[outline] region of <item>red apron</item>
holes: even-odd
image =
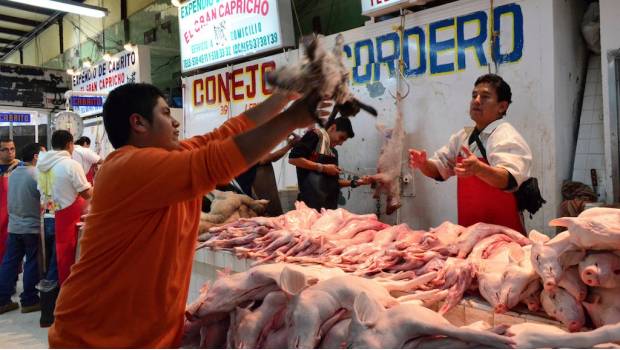
[[[525,233],[520,214],[518,210],[516,199],[513,193],[506,192],[493,187],[482,180],[475,176],[458,177],[457,184],[458,216],[458,224],[467,227],[479,222],[505,226],[513,229],[521,233]],[[461,162],[464,157],[458,156],[456,162]],[[488,164],[483,158],[479,158],[479,160]]]
[[[55,229],[56,251],[59,283],[62,284],[70,274],[70,268],[75,261],[76,248],[77,242],[77,230],[76,225],[79,221],[84,209],[86,202],[82,197],[78,196],[74,202],[68,207],[55,212]]]
[[[88,182],[92,185],[93,185],[94,178],[96,165],[92,165],[88,172],[86,174],[86,178]]]
[[[6,247],[6,243],[8,236],[8,180],[8,176],[0,176],[0,264],[2,261],[3,257]]]

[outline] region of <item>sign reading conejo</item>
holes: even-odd
[[[290,0],[193,0],[179,8],[179,27],[181,39],[181,59],[183,72],[214,65],[256,54],[294,45],[294,34],[291,10]]]

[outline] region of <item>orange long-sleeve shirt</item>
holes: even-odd
[[[170,151],[154,148],[123,147],[110,154],[98,172],[90,212],[86,220],[85,231],[81,241],[81,258],[73,267],[69,277],[63,285],[55,310],[55,321],[49,332],[49,343],[51,348],[159,348],[178,347],[182,333],[184,309],[186,305],[200,213],[202,195],[212,190],[217,183],[226,183],[247,168],[246,161],[231,137],[254,126],[253,122],[244,115],[230,120],[212,133],[182,142],[183,151]]]

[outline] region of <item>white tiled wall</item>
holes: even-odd
[[[599,201],[605,201],[605,171],[603,141],[603,113],[602,96],[601,73],[601,59],[599,55],[591,55],[589,59],[586,84],[580,122],[576,152],[572,180],[581,182],[586,184],[592,186],[590,174],[591,169],[596,169],[598,181],[598,186],[597,191],[599,195]]]

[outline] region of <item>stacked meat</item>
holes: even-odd
[[[276,263],[257,266],[246,272],[218,279],[211,288],[207,287],[197,301],[187,308],[184,346],[192,347],[269,348],[338,348],[348,345],[382,347],[400,347],[407,342],[430,336],[445,336],[469,343],[504,347],[513,341],[490,331],[455,327],[440,315],[416,302],[401,302],[393,294],[392,285],[365,278],[349,275],[338,269],[306,267],[289,264]],[[368,331],[369,327],[379,327],[386,333],[400,331],[391,338],[372,336]],[[397,329],[408,322],[412,323],[410,327]],[[399,327],[390,327],[395,321],[399,321]]]
[[[579,330],[585,323],[584,307],[596,327],[620,322],[620,283],[620,209],[594,208],[583,212],[577,217],[566,217],[550,221],[551,226],[565,227],[569,229],[548,240],[543,238],[532,245],[531,263],[542,280],[544,288],[541,294],[542,305],[547,313],[564,323],[572,331]]]
[[[562,322],[569,331],[579,331],[585,324],[584,306],[597,327],[620,321],[618,305],[613,296],[619,291],[620,256],[615,254],[614,232],[620,232],[620,210],[594,209],[584,212],[579,218],[563,218],[551,221],[552,226],[562,224],[569,226],[569,230],[551,239],[535,230],[527,237],[506,227],[481,223],[466,228],[446,222],[436,228],[426,231],[412,230],[405,224],[390,226],[379,222],[375,215],[357,215],[343,209],[316,211],[299,202],[295,210],[276,218],[259,217],[239,220],[209,230],[201,247],[230,250],[240,257],[255,259],[258,266],[270,262],[321,265],[321,269],[333,268],[380,284],[403,301],[415,301],[429,305],[442,302],[438,314],[444,314],[457,304],[467,291],[476,291],[491,304],[497,313],[503,313],[522,303],[532,311],[543,311]]]
[[[203,233],[212,227],[237,220],[241,218],[248,218],[255,217],[264,213],[267,205],[270,202],[266,200],[255,200],[248,196],[239,194],[232,192],[224,192],[215,190],[212,193],[214,197],[211,203],[211,208],[209,213],[202,213],[200,220],[199,232]]]
[[[554,326],[528,324],[491,327],[483,321],[457,328],[438,313],[427,308],[417,301],[408,301],[406,297],[394,297],[400,288],[371,279],[346,274],[342,270],[315,266],[302,266],[291,264],[275,263],[257,266],[245,272],[220,278],[211,286],[205,286],[199,299],[187,308],[183,346],[209,348],[471,348],[502,348],[514,346],[521,348],[550,347],[590,347],[620,341],[620,324],[609,325],[590,332],[569,334]]]
[[[472,284],[475,274],[475,265],[470,261],[453,257],[468,246],[473,246],[476,240],[497,230],[506,230],[502,227],[483,224],[467,229],[447,222],[430,231],[414,231],[404,224],[392,226],[379,222],[374,214],[364,215],[353,214],[343,209],[324,210],[321,214],[298,201],[295,210],[276,218],[258,218],[243,219],[215,228],[211,228],[198,248],[228,249],[241,258],[250,258],[256,260],[255,265],[271,262],[292,262],[302,264],[317,264],[329,267],[337,267],[348,273],[402,286],[402,292],[413,293],[409,298],[428,301],[446,301],[440,312],[444,313],[459,302],[465,292]]]

